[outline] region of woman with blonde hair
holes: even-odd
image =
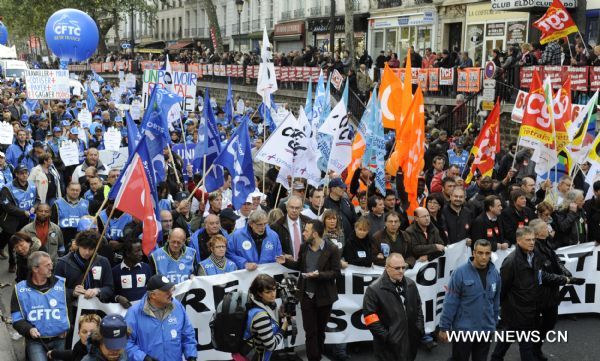
[[[583,207],[585,200],[583,191],[576,189],[572,189],[567,192],[557,212],[554,212],[552,218],[556,228],[553,242],[551,246],[555,249],[565,246],[573,245],[587,242],[587,219]]]

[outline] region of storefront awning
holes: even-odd
[[[163,49],[144,48],[137,48],[136,46],[135,50],[136,52],[141,53],[152,53],[159,54],[163,53]]]
[[[142,48],[147,49],[164,49],[165,45],[165,41],[152,41],[148,42],[142,42],[135,44],[136,51],[137,51]]]
[[[302,34],[291,34],[289,35],[284,35],[274,36],[273,39],[275,41],[297,41],[301,40],[302,36]]]
[[[179,50],[184,48],[188,48],[192,46],[193,45],[193,41],[187,40],[181,40],[169,46],[168,45],[167,49],[172,50]]]

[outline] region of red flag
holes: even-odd
[[[477,169],[482,176],[491,176],[494,168],[496,154],[500,152],[500,133],[499,129],[500,121],[500,102],[499,98],[496,102],[494,107],[488,116],[484,125],[475,141],[470,153],[474,158],[468,175],[466,179],[466,183],[470,183]]]
[[[567,131],[572,121],[572,115],[571,82],[571,78],[569,74],[561,89],[558,90],[552,102],[555,126],[556,144],[556,149],[559,150],[567,146],[570,142]]]
[[[563,5],[560,0],[554,0],[542,18],[532,24],[542,33],[539,43],[544,44],[561,38],[567,36],[572,33],[578,32],[577,26]]]
[[[155,215],[150,186],[143,164],[137,152],[126,169],[122,179],[122,185],[115,199],[114,207],[133,216],[142,221],[143,225],[142,246],[143,251],[147,256],[155,248],[159,231]]]
[[[527,146],[535,149],[538,143],[546,144],[551,142],[554,136],[553,127],[546,102],[546,93],[542,85],[538,72],[533,73],[530,91],[525,100],[525,108],[519,135],[519,145]]]

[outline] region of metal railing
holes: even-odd
[[[289,11],[283,11],[281,14],[281,20],[287,20],[291,19],[292,15],[292,11],[288,10]]]
[[[184,31],[185,37],[191,36],[189,35],[190,33],[190,29],[185,29]]]
[[[299,9],[295,9],[294,12],[294,18],[298,18],[306,16],[305,15],[304,7]]]
[[[205,27],[201,28],[197,28],[198,33],[197,34],[198,37],[205,37],[207,36],[206,33],[207,28],[203,28]]]
[[[379,9],[383,9],[397,7],[402,6],[402,1],[400,0],[379,0],[377,8]]]
[[[322,14],[322,10],[321,6],[317,6],[319,7],[315,7],[309,8],[309,12],[310,16],[320,16]]]
[[[252,30],[250,31],[257,31],[261,30],[260,20],[252,20]]]

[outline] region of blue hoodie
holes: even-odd
[[[226,257],[234,261],[239,269],[244,269],[247,262],[255,263],[259,264],[272,263],[276,261],[276,257],[282,254],[281,243],[278,235],[267,226],[265,230],[266,236],[262,243],[260,257],[257,251],[255,242],[251,235],[249,225],[237,230],[229,236]]]

